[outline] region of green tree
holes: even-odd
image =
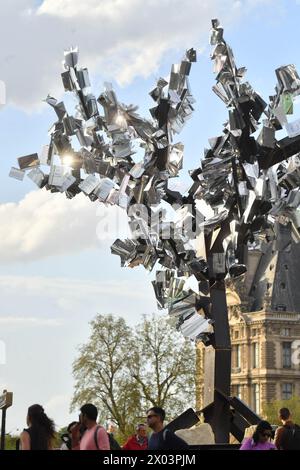
[[[100,419],[112,419],[117,423],[122,438],[132,432],[134,424],[144,416],[146,409],[152,406],[161,406],[166,408],[169,420],[194,404],[195,398],[195,348],[191,342],[185,341],[168,320],[160,316],[145,317],[140,325],[133,329],[128,326],[123,318],[110,315],[98,315],[91,323],[91,334],[87,343],[80,348],[80,353],[73,365],[73,372],[76,383],[72,404],[72,408],[88,402],[94,402],[101,410]]]
[[[13,436],[9,434],[6,434],[5,437],[5,450],[16,450],[16,443],[19,438],[19,436]]]
[[[98,315],[91,323],[91,335],[87,343],[80,348],[80,353],[73,365],[73,372],[76,382],[72,404],[72,408],[91,402],[99,406],[100,412],[99,418],[103,421],[107,419],[113,419],[117,424],[122,435],[128,434],[132,428],[131,420],[140,409],[140,401],[138,393],[133,384],[132,378],[128,372],[128,361],[130,353],[130,344],[132,340],[132,331],[126,323],[124,319],[120,317],[116,318],[111,315]]]
[[[278,417],[278,412],[280,408],[287,408],[291,411],[293,421],[300,424],[300,397],[295,396],[290,399],[286,400],[275,400],[269,403],[266,403],[263,407],[263,416],[272,424],[280,424]]]
[[[5,450],[16,450],[16,444],[20,437],[21,436],[16,435],[6,434],[5,437]],[[61,436],[65,431],[66,433],[66,428],[62,428],[55,433],[55,436],[53,444],[54,448],[55,448],[59,449],[62,443],[60,435]]]
[[[174,418],[188,407],[195,405],[195,347],[193,343],[184,339],[182,335],[176,331],[170,320],[166,317],[154,315],[150,318],[144,317],[143,322],[136,327],[129,366],[131,374],[135,381],[140,394],[144,409],[151,406],[159,406],[166,409],[168,419]]]

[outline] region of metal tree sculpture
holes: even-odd
[[[217,442],[228,442],[230,429],[244,429],[246,421],[256,422],[258,417],[238,401],[230,401],[231,348],[225,289],[225,276],[236,278],[246,272],[247,254],[253,247],[261,248],[277,239],[283,231],[289,231],[294,240],[299,241],[300,218],[298,208],[300,203],[299,176],[300,125],[298,121],[289,123],[286,116],[292,113],[294,97],[300,93],[300,81],[294,66],[290,65],[276,69],[277,80],[276,93],[267,105],[244,78],[246,69],[236,67],[231,49],[223,39],[223,30],[217,20],[212,20],[211,46],[217,84],[212,89],[226,105],[229,115],[221,136],[209,140],[210,149],[206,150],[198,168],[189,172],[194,183],[186,194],[171,190],[168,183],[169,179],[177,176],[182,166],[184,148],[182,143],[173,143],[173,139],[191,116],[194,102],[188,80],[192,63],[196,61],[195,49],[188,50],[180,64],[173,65],[168,82],[161,77],[150,94],[156,104],[150,111],[151,119],[142,118],[137,112],[137,107],[120,103],[110,84],[106,84],[105,90],[97,100],[91,92],[88,69],[78,67],[78,49],[65,51],[64,71],[61,75],[65,90],[75,93],[78,99],[76,115],[69,115],[64,104],[49,96],[45,101],[54,108],[58,119],[50,129],[50,143],[39,153],[18,158],[19,168],[12,168],[10,176],[22,180],[25,173],[41,188],[54,192],[64,192],[69,199],[82,192],[93,201],[118,205],[127,211],[132,238],[114,242],[110,250],[121,257],[121,266],[132,266],[142,264],[148,271],[159,265],[153,285],[159,308],[168,308],[169,315],[177,319],[177,327],[185,337],[213,346],[215,352],[214,365],[214,402],[204,412],[205,418],[212,424]],[[199,200],[204,201],[213,211],[213,217],[204,217],[197,206]],[[144,154],[143,159],[137,162],[133,159],[134,145],[139,145]],[[288,137],[277,140],[274,133],[285,126]],[[170,219],[165,205],[173,206],[177,218]],[[197,288],[187,287],[189,278],[197,279]],[[79,150],[74,148],[75,139],[79,145]],[[104,114],[99,113],[99,103]],[[259,136],[253,136],[260,129]],[[235,408],[235,415],[229,410]]]

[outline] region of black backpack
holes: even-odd
[[[300,450],[300,427],[296,424],[292,426],[284,426],[285,431],[284,432],[282,438],[281,444],[280,444],[282,449],[285,450]]]
[[[117,441],[116,441],[112,435],[113,434],[107,433],[109,439],[110,449],[111,450],[120,450],[121,448]],[[94,441],[97,449],[99,450],[97,435],[98,435],[99,426],[97,426],[97,427],[94,434]]]
[[[119,444],[113,436],[112,434],[108,433],[110,448],[112,450],[120,450],[121,448]]]

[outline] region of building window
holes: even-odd
[[[282,345],[282,362],[283,368],[291,368],[291,352],[292,354],[291,347],[291,343],[289,342],[283,342]]]
[[[282,386],[282,399],[285,400],[290,400],[288,399],[292,398],[293,392],[293,384],[291,383],[283,383]]]
[[[259,366],[259,345],[256,341],[256,343],[253,343],[252,348],[252,360],[253,368],[258,368]]]
[[[236,366],[237,368],[241,368],[241,347],[242,346],[238,345],[236,347]]]
[[[232,363],[233,373],[235,373],[240,372],[241,366],[241,346],[239,345],[233,345],[232,350]]]
[[[257,335],[257,329],[253,329],[252,331],[252,335],[255,336]]]
[[[281,335],[287,337],[291,336],[290,335],[290,329],[288,328],[283,328],[281,331]]]
[[[238,339],[239,335],[239,331],[237,329],[234,333],[234,338],[237,339]]]
[[[242,399],[242,387],[241,385],[237,385],[236,390],[236,396],[237,398]]]
[[[260,389],[259,384],[254,384],[253,387],[253,405],[255,413],[259,414],[260,412]]]
[[[278,304],[275,309],[277,311],[286,311],[286,305],[280,304]]]

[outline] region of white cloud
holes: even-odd
[[[119,21],[124,13],[125,9],[125,2],[122,0],[100,0],[86,0],[85,2],[70,0],[45,0],[39,8],[38,10],[38,14],[49,14],[55,16],[59,16],[68,18],[80,16],[89,18],[94,16],[94,15],[114,21]],[[126,3],[132,7],[138,8],[141,6],[139,0],[132,0]],[[154,3],[158,4],[158,2],[151,2]]]
[[[0,204],[0,216],[1,220],[0,231],[0,262],[10,262],[32,260],[55,255],[72,253],[100,246],[99,236],[102,235],[102,244],[106,242],[107,247],[119,234],[123,234],[123,229],[126,224],[126,213],[117,207],[106,207],[102,204],[91,202],[83,193],[70,200],[60,194],[52,194],[43,189],[42,191],[34,191],[25,196],[20,202]]]
[[[28,324],[37,325],[40,318],[40,325],[47,326],[47,322],[52,326],[58,326],[56,321],[64,320],[63,324],[83,318],[86,325],[97,313],[112,313],[126,317],[131,322],[140,321],[142,313],[150,313],[156,310],[155,297],[149,276],[143,270],[139,274],[139,279],[116,280],[112,279],[106,279],[104,270],[102,278],[96,281],[92,279],[87,280],[81,279],[50,277],[23,275],[25,276],[0,276],[1,311],[6,313],[1,317],[3,326],[18,326],[23,322]],[[77,268],[88,271],[88,265]]]
[[[66,426],[71,422],[78,419],[78,412],[71,415],[68,412],[72,399],[71,395],[65,394],[58,394],[53,396],[45,403],[44,407],[45,411],[50,418],[53,419],[56,425],[56,429],[58,430]]]
[[[129,280],[120,281],[108,280],[101,280],[101,281],[77,279],[34,276],[0,276],[0,288],[7,291],[14,290],[24,293],[29,293],[36,295],[47,292],[47,297],[54,296],[59,304],[63,306],[68,305],[81,300],[85,302],[89,296],[98,296],[105,295],[123,298],[136,299],[145,299],[145,293],[142,288],[143,280],[133,282]]]
[[[150,313],[156,310],[155,298],[149,278],[144,271],[140,271],[138,280],[117,281],[108,279],[104,264],[102,272],[104,279],[94,280],[83,280],[68,278],[50,278],[39,276],[0,276],[0,293],[2,317],[0,314],[0,386],[14,392],[14,405],[8,415],[7,429],[11,430],[22,429],[27,407],[35,403],[41,403],[50,417],[54,419],[59,428],[75,419],[68,412],[73,389],[72,362],[78,354],[78,344],[85,344],[90,334],[89,321],[93,319],[98,312],[102,314],[111,313],[124,317],[129,324],[133,325],[141,321],[143,313]],[[80,271],[89,267],[79,266]],[[24,388],[24,383],[31,385]],[[133,276],[135,271],[129,271]]]
[[[0,365],[5,365],[6,363],[6,346],[4,341],[0,340]]]
[[[1,5],[1,18],[0,39],[1,43],[0,60],[1,79],[6,82],[8,102],[24,107],[35,105],[41,101],[48,93],[57,94],[61,93],[60,72],[63,49],[75,44],[79,45],[82,55],[81,62],[89,67],[92,72],[100,74],[102,78],[109,79],[114,77],[122,84],[126,84],[136,76],[147,76],[157,68],[165,54],[171,49],[177,49],[179,54],[187,47],[203,47],[207,42],[211,18],[219,16],[225,26],[248,14],[251,9],[261,4],[270,3],[270,0],[140,0],[45,0],[38,7],[36,0],[10,0]]]
[[[101,280],[101,282],[92,280],[86,280],[63,278],[50,278],[38,276],[34,277],[30,276],[0,276],[0,287],[7,289],[16,289],[22,292],[26,291],[35,294],[47,292],[48,297],[52,295],[56,297],[58,303],[63,306],[68,304],[68,296],[71,303],[81,299],[85,301],[84,296],[88,297],[93,295],[98,296],[105,295],[123,298],[141,299],[145,299],[145,293],[142,288],[143,281],[138,282],[126,281]]]
[[[9,326],[18,326],[22,327],[27,326],[31,327],[38,326],[57,327],[62,325],[62,321],[58,319],[47,318],[29,317],[6,316],[0,316],[0,325]]]

